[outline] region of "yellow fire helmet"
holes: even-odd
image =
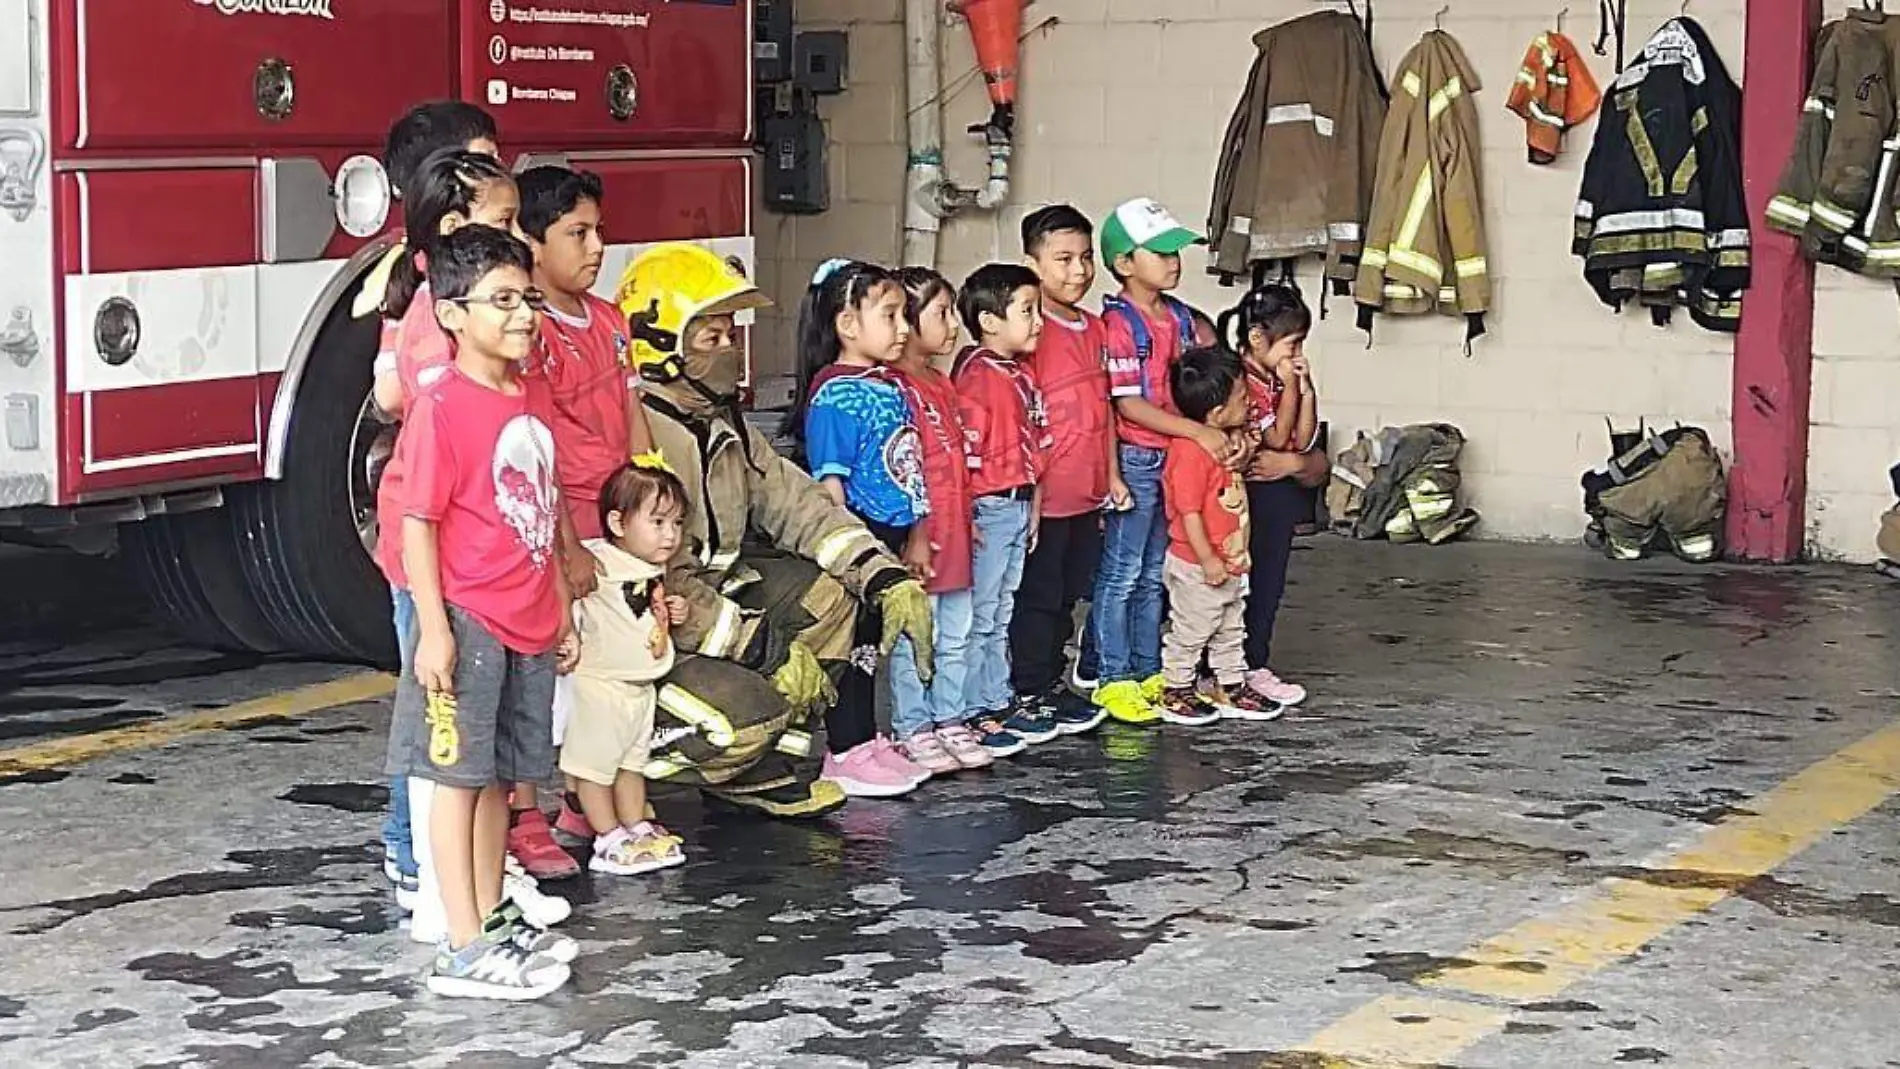
[[[738,258],[723,258],[700,245],[687,242],[662,242],[645,249],[625,268],[616,290],[616,303],[628,319],[634,365],[647,379],[664,382],[680,378],[685,372],[682,348],[684,331],[696,318],[770,307],[772,303],[748,278]]]

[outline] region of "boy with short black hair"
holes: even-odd
[[[498,157],[497,127],[492,117],[478,106],[457,100],[436,100],[414,105],[393,123],[388,132],[382,157],[382,162],[394,196],[400,200],[423,160],[438,150],[457,147]]]
[[[1045,328],[1030,362],[1048,412],[1052,443],[1043,480],[1040,522],[1016,601],[1010,639],[1012,680],[1019,703],[1048,711],[1064,734],[1081,734],[1099,725],[1107,712],[1069,690],[1062,676],[1076,603],[1090,595],[1102,549],[1102,510],[1128,507],[1128,489],[1120,477],[1108,375],[1108,332],[1101,319],[1080,307],[1095,281],[1094,228],[1089,219],[1070,204],[1054,204],[1025,216],[1021,228],[1025,261],[1039,276]]]
[[[969,725],[993,756],[1008,756],[1060,734],[1051,714],[1015,703],[1010,681],[1008,640],[1015,597],[1039,520],[1042,480],[1050,442],[1048,422],[1035,375],[1026,362],[1042,337],[1041,282],[1034,271],[1017,264],[989,264],[971,274],[957,296],[957,313],[978,343],[960,354],[952,370],[966,435],[975,538],[973,566],[973,622],[968,645],[965,703],[971,714]]]
[[[630,457],[652,450],[652,438],[639,392],[640,376],[630,367],[627,321],[611,304],[593,294],[605,254],[602,180],[594,173],[555,166],[535,166],[516,176],[522,204],[517,221],[534,255],[533,281],[544,297],[534,368],[550,385],[554,409],[553,433],[562,462],[560,473],[566,520],[561,529],[563,565],[569,588],[577,599],[591,594],[597,582],[598,561],[582,543],[604,537],[599,502],[604,484],[627,464]],[[531,785],[519,785],[514,796],[509,848],[533,875],[557,879],[578,872],[578,865],[555,841]],[[592,830],[571,790],[555,825],[573,842],[591,841]]]
[[[1102,302],[1109,335],[1111,397],[1116,407],[1120,473],[1130,492],[1130,508],[1107,514],[1091,618],[1101,667],[1094,702],[1123,723],[1150,723],[1162,716],[1154,704],[1161,698],[1162,572],[1169,542],[1162,490],[1163,462],[1172,440],[1186,438],[1228,463],[1238,462],[1239,447],[1220,431],[1181,416],[1171,396],[1170,371],[1183,349],[1214,343],[1214,331],[1205,318],[1167,294],[1181,282],[1181,250],[1206,241],[1152,199],[1140,198],[1121,204],[1102,224],[1100,242],[1103,262],[1121,285],[1121,293]]]
[[[517,239],[494,228],[469,225],[433,244],[428,279],[438,321],[456,342],[455,365],[416,397],[398,445],[408,475],[403,488],[403,559],[419,622],[413,669],[399,680],[386,771],[434,783],[430,812],[431,861],[449,929],[427,983],[441,995],[517,1000],[541,997],[566,983],[577,944],[528,924],[502,893],[508,820],[506,783],[545,778],[554,768],[551,733],[553,678],[577,660],[566,588],[555,556],[559,503],[550,410],[544,384],[517,372],[533,351],[539,295],[531,284],[532,253]]]
[[[1228,466],[1225,458],[1188,437],[1177,437],[1168,444],[1163,477],[1167,519],[1168,549],[1164,570],[1170,617],[1162,654],[1165,688],[1158,713],[1169,723],[1204,726],[1226,715],[1248,719],[1267,719],[1279,709],[1246,688],[1245,610],[1251,564],[1248,499],[1242,476]],[[1250,396],[1241,359],[1222,344],[1186,350],[1169,372],[1172,395],[1181,417],[1226,435],[1246,426]],[[1207,694],[1199,691],[1198,669],[1204,654],[1216,684]]]

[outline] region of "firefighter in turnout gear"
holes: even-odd
[[[1400,63],[1380,142],[1378,171],[1365,248],[1354,289],[1361,329],[1370,332],[1375,313],[1412,315],[1435,311],[1466,316],[1468,341],[1482,334],[1491,296],[1480,188],[1478,118],[1471,96],[1481,85],[1457,41],[1442,31],[1429,31]]]
[[[843,792],[818,776],[821,758],[807,724],[838,699],[838,682],[850,666],[863,605],[876,605],[886,653],[902,634],[913,638],[926,679],[931,671],[929,603],[923,589],[867,529],[743,420],[739,407],[744,357],[732,339],[734,314],[770,305],[736,265],[697,245],[667,242],[647,249],[627,267],[615,301],[628,318],[635,365],[647,383],[644,397],[657,448],[688,489],[687,542],[667,570],[666,588],[689,602],[688,619],[671,634],[683,656],[662,689],[649,779],[696,784],[732,802],[779,815],[808,815],[841,805]]]
[[[1896,132],[1896,101],[1893,79],[1896,44],[1900,42],[1900,19],[1888,20],[1881,12],[1856,10],[1824,27],[1817,39],[1815,70],[1796,135],[1795,145],[1766,214],[1770,227],[1800,238],[1804,257],[1873,277],[1900,277],[1900,173],[1900,133]]]
[[[1739,146],[1741,94],[1702,27],[1691,18],[1673,18],[1663,25],[1611,88],[1585,169],[1576,212],[1573,254],[1584,259],[1584,276],[1603,302],[1618,310],[1633,300],[1649,308],[1653,323],[1666,325],[1675,306],[1682,306],[1705,329],[1732,333],[1739,328],[1742,294],[1751,281],[1749,220],[1742,188]]]

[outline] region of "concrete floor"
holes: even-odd
[[[1857,570],[1612,565],[1578,548],[1493,546],[1397,547],[1304,542],[1284,624],[1280,663],[1316,693],[1302,715],[1269,725],[1103,730],[889,803],[858,802],[819,824],[774,824],[664,798],[663,817],[689,840],[690,865],[661,877],[573,882],[582,956],[571,991],[528,1006],[444,1002],[419,991],[426,952],[405,940],[377,868],[381,701],[192,735],[166,746],[13,777],[0,792],[0,1062],[8,1065],[903,1066],[1339,1066],[1343,1065],[1813,1067],[1900,1066],[1900,807],[1890,745],[1857,750],[1806,793],[1776,785],[1896,722],[1900,586]],[[338,677],[334,666],[232,661],[174,649],[130,619],[95,627],[45,625],[0,642],[0,747],[16,747]],[[1659,889],[1668,918],[1621,953],[1573,916],[1606,888]],[[1484,940],[1540,917],[1534,939],[1497,962]],[[1523,982],[1503,994],[1470,993],[1484,975]],[[1748,879],[1751,849],[1779,866]]]

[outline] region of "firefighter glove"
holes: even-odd
[[[889,585],[879,596],[882,622],[881,652],[887,656],[893,651],[901,637],[909,637],[913,642],[920,680],[927,683],[934,675],[933,624],[929,598],[922,585],[912,578]]]
[[[836,688],[810,648],[800,642],[793,641],[788,647],[786,660],[771,677],[774,688],[784,699],[797,717],[803,717],[834,704],[839,699]]]

